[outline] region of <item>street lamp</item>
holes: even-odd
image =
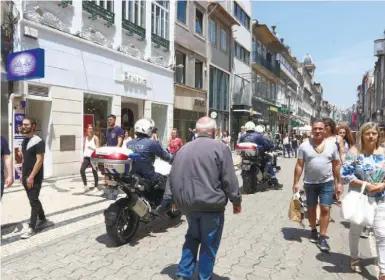
[[[291,110],[291,94],[290,90],[287,91],[288,103],[288,135],[290,135],[291,131],[291,117],[290,119],[291,113],[290,114]]]

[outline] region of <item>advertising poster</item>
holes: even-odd
[[[16,180],[20,179],[21,175],[22,162],[21,147],[24,137],[22,133],[22,123],[25,117],[25,113],[14,113],[14,130],[13,145],[14,167],[14,176],[15,180]],[[21,109],[23,108],[19,108],[17,109]]]
[[[85,138],[87,135],[87,131],[88,125],[90,125],[94,126],[94,130],[95,129],[94,118],[94,114],[84,114],[83,127],[83,134]]]

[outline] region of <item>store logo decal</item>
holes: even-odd
[[[13,58],[13,59],[10,63],[10,70],[12,75],[17,76],[24,76],[28,75],[32,72],[33,72],[36,66],[36,60],[34,56],[28,53],[21,53]]]

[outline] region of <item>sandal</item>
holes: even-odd
[[[361,270],[360,262],[360,259],[354,259],[350,258],[350,267],[353,272],[359,273],[363,272]],[[385,278],[383,279],[380,278],[380,280],[385,280]]]

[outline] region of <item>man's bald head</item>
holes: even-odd
[[[215,120],[211,118],[206,116],[199,119],[196,124],[196,130],[198,134],[207,134],[211,136],[211,137],[215,137],[215,133],[217,126]]]

